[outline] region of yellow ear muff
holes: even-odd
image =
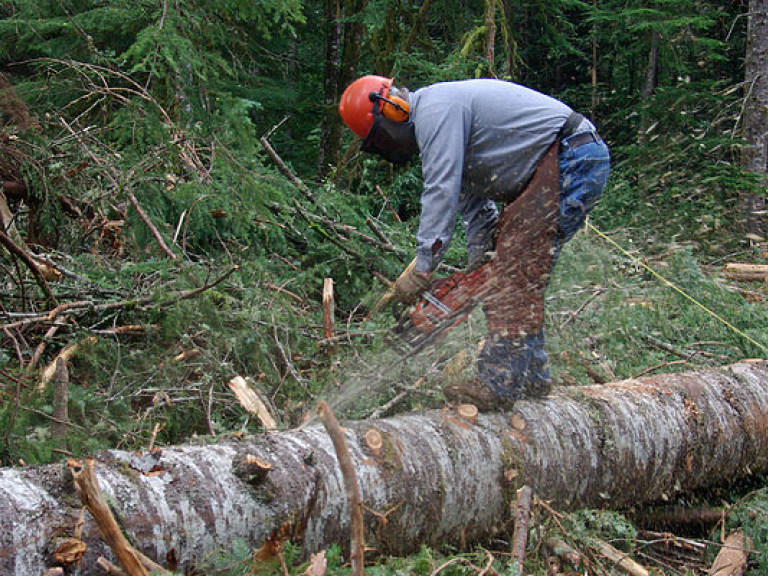
[[[409,118],[409,104],[403,99],[396,96],[392,96],[381,100],[380,105],[382,114],[387,118],[393,121],[400,122],[406,122]]]

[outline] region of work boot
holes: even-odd
[[[472,404],[480,411],[486,412],[507,410],[513,407],[514,401],[509,402],[505,399],[499,397],[495,394],[486,386],[476,378],[472,378],[446,385],[443,389],[443,393],[448,401],[455,404]]]
[[[480,380],[484,383],[498,396],[513,401],[522,397],[539,398],[546,396],[551,391],[551,376],[545,349],[544,335],[543,330],[538,333],[524,336],[519,338],[498,337],[488,340],[480,352],[478,360],[478,373]]]
[[[546,396],[551,388],[551,377],[544,345],[544,336],[542,332],[537,334],[514,339],[506,337],[496,337],[487,341],[481,350],[477,362],[477,375],[459,382],[447,385],[442,391],[450,402],[474,404],[480,411],[498,411],[511,409],[520,397],[537,398]]]

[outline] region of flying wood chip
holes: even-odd
[[[56,563],[66,566],[79,563],[87,549],[86,543],[81,540],[74,538],[70,538],[63,541],[56,549],[53,553],[53,557]]]

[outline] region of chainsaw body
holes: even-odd
[[[429,293],[425,293],[424,298],[400,314],[400,319],[394,331],[412,348],[433,340],[467,318],[476,305],[489,290],[493,273],[493,260],[470,272],[457,272],[449,276],[437,279]]]

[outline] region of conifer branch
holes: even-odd
[[[291,170],[274,149],[265,137],[260,137],[259,141],[264,149],[282,174],[309,200],[318,208],[323,215],[327,216],[325,208],[318,201],[312,192]]]
[[[49,285],[37,264],[29,254],[19,246],[4,232],[0,229],[0,243],[12,254],[19,258],[27,267],[32,273],[37,283],[44,293],[48,301],[56,306],[58,303]]]

